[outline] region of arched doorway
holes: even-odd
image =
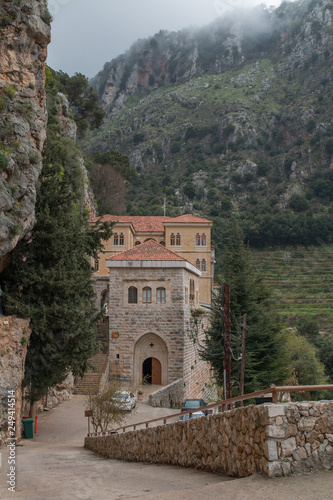
[[[152,357],[145,359],[142,365],[142,377],[148,384],[157,385],[161,385],[161,365],[160,361],[156,358]]]
[[[163,339],[154,333],[146,333],[136,343],[134,351],[134,382],[141,385],[143,377],[147,378],[148,383],[159,385],[166,385],[168,382],[168,349]]]

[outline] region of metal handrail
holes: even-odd
[[[117,433],[118,430],[126,431],[126,429],[133,428],[135,431],[137,426],[144,425],[147,429],[151,423],[163,420],[163,425],[169,419],[189,414],[191,419],[192,413],[199,411],[203,411],[212,409],[222,407],[222,411],[226,411],[227,407],[235,403],[251,399],[268,394],[272,394],[272,402],[277,405],[278,401],[278,393],[293,392],[298,392],[319,391],[326,390],[333,391],[333,384],[329,384],[327,385],[318,385],[312,386],[308,385],[304,386],[272,386],[272,387],[244,395],[220,401],[206,405],[206,406],[194,409],[184,412],[180,412],[165,416],[133,424],[130,424],[113,429],[109,431],[105,431],[96,433],[88,433],[87,437],[93,437],[101,435],[109,435]]]

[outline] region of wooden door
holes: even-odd
[[[159,360],[155,358],[152,358],[152,377],[151,382],[152,384],[161,385],[161,364]]]

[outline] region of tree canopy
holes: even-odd
[[[42,179],[36,206],[37,222],[29,242],[20,244],[14,252],[6,283],[6,311],[29,319],[32,331],[27,354],[24,383],[30,388],[30,401],[36,401],[47,392],[47,388],[62,381],[70,370],[75,375],[84,373],[88,366],[88,358],[94,354],[96,347],[96,333],[98,313],[95,306],[95,297],[92,278],[92,269],[89,257],[96,257],[102,240],[111,236],[111,228],[106,224],[93,227],[89,226],[86,215],[79,209],[66,172],[61,166],[45,165],[42,172]]]
[[[231,331],[231,347],[232,351],[231,364],[233,381],[238,382],[240,375],[240,361],[235,361],[240,357],[241,351],[242,321],[243,315],[247,314],[247,325],[245,371],[245,393],[251,392],[284,382],[288,375],[286,355],[284,349],[284,343],[281,331],[269,292],[252,264],[249,249],[244,245],[243,234],[238,224],[234,221],[232,231],[223,251],[223,273],[219,280],[230,286]],[[222,385],[223,381],[223,292],[221,287],[214,300],[211,326],[206,333],[206,339],[201,354],[204,359],[210,362],[214,370],[218,383]],[[236,384],[233,389],[234,394],[238,393],[238,385]]]
[[[102,125],[105,114],[98,104],[98,95],[89,84],[89,79],[80,73],[76,73],[72,78],[68,74],[61,71],[57,72],[53,70],[48,69],[47,76],[48,74],[47,83],[48,85],[55,88],[57,92],[61,92],[66,95],[76,123],[79,135],[84,135],[88,128],[93,129],[99,128]]]

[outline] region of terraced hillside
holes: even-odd
[[[253,252],[253,257],[257,266],[263,273],[265,282],[269,285],[278,301],[278,305],[283,320],[292,324],[298,316],[313,317],[317,322],[321,330],[333,332],[333,245],[329,246],[301,248],[291,248],[257,251]]]

